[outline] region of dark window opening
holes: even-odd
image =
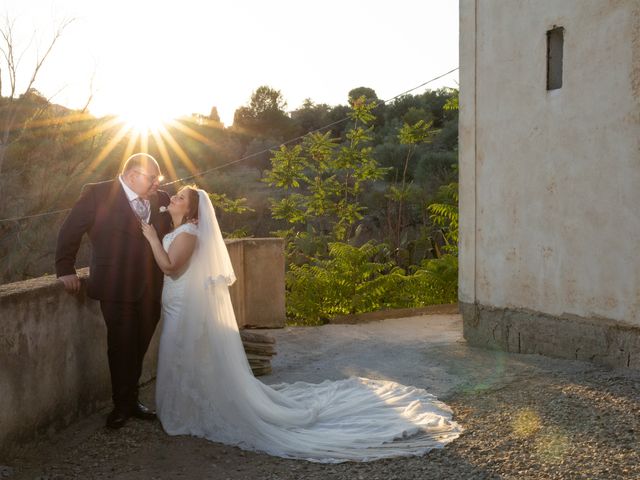
[[[557,27],[547,31],[547,90],[552,90],[562,88],[563,64],[563,45],[564,27]]]

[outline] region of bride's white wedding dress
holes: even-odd
[[[253,376],[244,352],[229,295],[229,286],[235,279],[229,258],[210,200],[204,191],[199,190],[199,225],[184,224],[163,238],[163,245],[167,252],[171,243],[181,232],[198,236],[196,250],[181,276],[165,277],[163,296],[163,326],[160,343],[156,391],[156,408],[164,430],[171,435],[194,435],[245,449],[265,452],[276,456],[321,462],[364,461],[395,456],[421,455],[431,449],[441,447],[459,436],[462,428],[452,420],[451,409],[424,390],[391,382],[356,378],[312,384],[300,382],[267,386]]]

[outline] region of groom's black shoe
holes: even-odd
[[[150,409],[137,401],[133,408],[132,412],[132,416],[140,419],[147,420],[156,420],[156,413],[154,410]]]
[[[115,409],[107,416],[106,427],[113,429],[118,429],[124,426],[130,416],[129,414],[119,409]]]

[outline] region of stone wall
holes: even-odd
[[[234,239],[226,241],[229,250],[237,281],[230,290],[231,298],[233,303],[237,321],[240,328],[279,328],[284,326],[285,316],[284,274],[285,270],[284,241],[278,238],[249,238],[247,239]]]
[[[0,448],[53,431],[67,425],[76,419],[109,404],[110,384],[106,353],[106,330],[98,303],[84,296],[84,281],[80,295],[68,295],[53,275],[0,286]],[[285,302],[283,243],[281,239],[243,239],[227,241],[238,280],[230,289],[239,327],[283,327],[285,320]],[[141,381],[145,382],[153,378],[155,372],[159,332],[158,328],[147,355]],[[78,271],[82,279],[87,279],[88,268]]]
[[[640,369],[640,328],[623,323],[601,318],[586,318],[573,315],[565,315],[558,317],[524,309],[498,308],[461,303],[460,308],[463,318],[463,330],[465,339],[472,345],[516,353],[544,355],[554,357],[587,361],[616,368]]]

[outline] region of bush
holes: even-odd
[[[358,248],[345,243],[335,242],[329,245],[329,258],[301,265],[291,265],[286,278],[288,292],[287,303],[287,314],[293,324],[319,325],[338,315],[361,313],[390,308],[404,308],[455,302],[457,298],[457,258],[448,254],[438,259],[425,261],[408,274],[390,260],[391,253],[386,245],[369,242]]]

